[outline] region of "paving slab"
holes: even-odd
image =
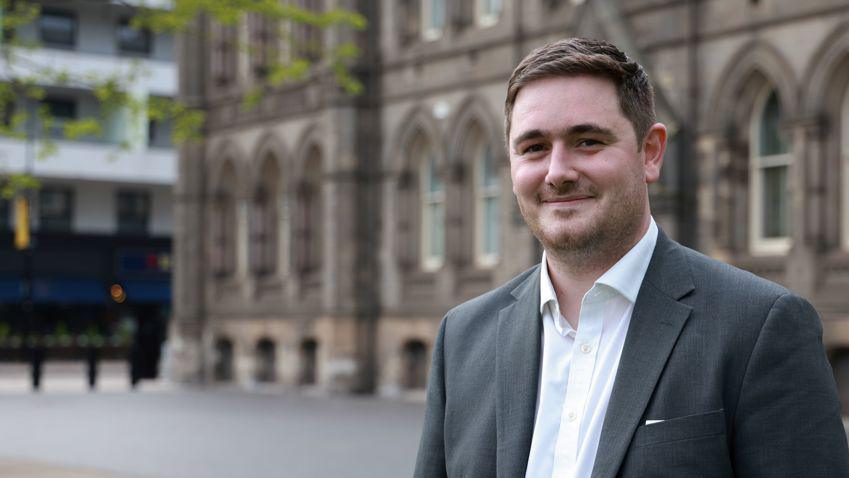
[[[105,375],[96,392],[87,391],[83,364],[56,364],[47,368],[42,392],[34,393],[29,390],[25,367],[0,365],[0,467],[0,477],[43,478],[203,478],[266,477],[297,478],[332,477],[355,478],[393,478],[411,476],[425,409],[420,397],[388,399],[358,396],[333,396],[315,389],[306,391],[279,386],[257,387],[247,391],[233,387],[188,387],[160,382],[143,382],[138,391],[130,391],[121,363],[104,367]]]
[[[105,472],[89,468],[69,467],[29,461],[24,461],[12,459],[8,459],[0,457],[0,476],[7,478],[137,478],[129,475]]]

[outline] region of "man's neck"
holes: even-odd
[[[596,280],[614,265],[644,237],[652,220],[648,215],[638,233],[632,236],[632,240],[624,243],[601,245],[590,251],[584,251],[574,254],[569,254],[562,251],[550,251],[546,248],[546,258],[548,274],[556,295],[561,313],[573,328],[577,330],[579,323],[580,308],[583,297],[593,286]]]

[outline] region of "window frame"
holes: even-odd
[[[173,149],[175,146],[173,141],[174,127],[174,123],[173,119],[168,117],[155,119],[148,116],[146,145],[148,148],[165,149]],[[170,102],[173,101],[173,98],[162,96],[157,96],[151,95],[148,99],[147,103],[149,109],[152,102],[162,100]]]
[[[226,25],[213,21],[210,28],[212,32],[213,43],[211,55],[211,73],[212,81],[215,87],[221,89],[228,88],[237,83],[239,72],[239,61],[237,47],[238,47],[239,29],[238,24]]]
[[[482,268],[492,268],[499,262],[501,254],[500,221],[496,219],[495,232],[495,251],[491,252],[484,250],[489,230],[487,226],[486,205],[489,200],[495,201],[496,209],[496,217],[500,219],[501,211],[501,179],[495,163],[494,148],[487,142],[482,140],[475,144],[473,170],[474,178],[473,183],[475,207],[474,216],[474,252],[476,264]],[[486,169],[484,164],[487,160],[491,161],[494,183],[486,186]]]
[[[783,153],[767,155],[761,155],[761,127],[767,105],[771,95],[775,94],[780,108],[782,107],[780,95],[775,88],[767,84],[761,90],[756,97],[753,106],[749,129],[749,237],[750,252],[754,255],[782,255],[787,253],[792,245],[792,196],[790,182],[793,160],[792,141],[787,140],[787,151]],[[785,211],[787,228],[786,235],[778,237],[765,237],[763,216],[765,212],[765,207],[763,203],[764,185],[763,175],[766,169],[780,167],[786,168],[787,187],[786,207]],[[781,108],[779,116],[781,118]]]
[[[293,36],[296,39],[294,47],[290,53],[294,58],[302,58],[312,62],[318,62],[322,57],[327,48],[324,28],[323,29],[315,25],[303,24],[292,24]],[[323,14],[326,10],[327,6],[323,0],[298,0],[299,7],[305,10],[318,14]]]
[[[215,276],[221,278],[233,276],[236,272],[237,252],[236,247],[237,233],[235,229],[238,223],[236,198],[234,192],[223,190],[215,194],[213,202],[211,225],[213,229],[211,234],[212,244],[212,270]]]
[[[442,37],[446,27],[447,15],[447,2],[444,0],[421,0],[421,9],[422,13],[421,18],[421,36],[426,41],[434,41],[439,39]],[[442,8],[442,12],[441,25],[436,26],[431,21],[435,2],[441,2]]]
[[[150,233],[150,229],[152,206],[152,199],[150,191],[126,189],[118,189],[115,194],[116,202],[116,206],[115,210],[116,216],[116,229],[119,234],[146,235]],[[143,214],[139,214],[139,218],[144,217],[137,222],[124,220],[122,222],[122,197],[129,197],[135,196],[134,201],[141,198],[143,205]],[[132,227],[128,227],[131,223]]]
[[[154,37],[151,31],[146,28],[132,28],[130,18],[125,17],[118,20],[115,31],[116,48],[119,54],[150,57],[153,53]],[[141,37],[144,43],[141,50],[134,47],[128,48],[125,46],[133,43],[128,44],[123,42],[122,31],[129,31]]]
[[[503,0],[475,0],[475,20],[478,27],[484,28],[496,25],[500,18],[505,5]],[[487,4],[490,4],[495,1],[499,2],[497,9],[488,11],[486,9]]]
[[[15,227],[12,218],[13,203],[14,199],[8,199],[0,197],[0,232],[5,232],[14,231]]]
[[[48,48],[71,49],[75,49],[77,45],[77,40],[79,29],[79,20],[76,13],[72,11],[60,9],[47,8],[41,10],[37,24],[38,28],[38,36],[41,43]],[[45,30],[42,23],[45,16],[62,17],[71,21],[70,41],[56,41],[55,39],[45,38]]]
[[[840,156],[842,173],[841,190],[842,208],[841,227],[842,245],[845,250],[849,250],[849,83],[844,87],[843,99],[840,114]]]
[[[40,106],[46,106],[50,111],[50,116],[54,120],[49,130],[43,132],[53,139],[65,140],[64,129],[64,125],[66,121],[76,121],[79,117],[80,102],[78,98],[61,95],[53,95],[48,93],[40,102]],[[57,104],[66,103],[70,105],[72,114],[69,116],[60,115],[56,114],[51,104],[56,105]],[[75,140],[79,141],[80,137]]]
[[[430,272],[436,271],[444,265],[446,253],[445,228],[446,200],[446,186],[439,173],[438,161],[436,154],[430,146],[426,144],[419,146],[418,151],[420,186],[419,208],[420,212],[420,262],[422,270]],[[434,244],[431,240],[431,228],[436,225],[431,209],[432,206],[442,206],[442,216],[441,233],[437,236],[441,242],[441,254],[431,254]],[[431,177],[437,177],[442,185],[440,190],[432,189]]]
[[[38,230],[41,232],[53,232],[66,233],[73,231],[74,213],[74,192],[72,188],[66,186],[56,185],[50,185],[39,188],[38,199]],[[63,195],[65,200],[65,205],[61,213],[49,218],[45,216],[45,195],[49,193],[52,194]]]

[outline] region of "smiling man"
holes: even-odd
[[[527,225],[544,247],[541,263],[501,287],[453,309],[443,318],[433,357],[425,422],[416,469],[416,477],[764,477],[849,477],[849,456],[834,382],[821,342],[821,324],[811,305],[784,288],[698,254],[667,238],[651,218],[647,186],[659,178],[666,142],[666,128],[655,120],[653,92],[644,69],[608,42],[575,38],[551,43],[529,54],[515,69],[508,84],[505,121],[514,193]]]

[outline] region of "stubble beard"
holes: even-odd
[[[592,201],[602,201],[606,199],[605,204],[594,204],[595,211],[580,211],[581,217],[571,218],[567,217],[557,218],[565,223],[574,222],[557,228],[545,228],[539,214],[533,215],[519,202],[520,210],[530,230],[553,259],[565,266],[576,275],[587,271],[606,270],[622,257],[638,240],[637,235],[641,227],[646,206],[644,193],[635,188],[626,192],[610,192],[606,198],[594,194]],[[537,212],[542,203],[538,202]]]

